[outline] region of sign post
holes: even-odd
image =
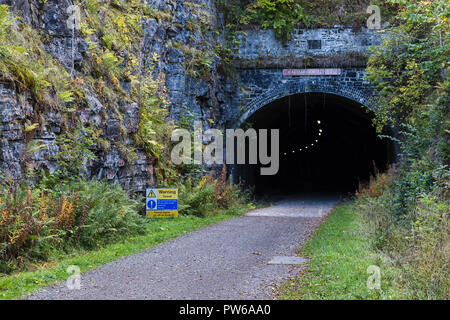
[[[161,189],[154,188],[146,190],[146,207],[147,217],[152,218],[168,218],[172,217],[174,218],[178,216],[178,189]]]

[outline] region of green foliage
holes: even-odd
[[[3,190],[0,200],[0,273],[8,272],[15,269],[18,265],[22,264],[23,259],[22,252],[29,252],[34,246],[38,245],[43,238],[39,238],[41,229],[49,228],[49,223],[43,219],[39,220],[34,219],[34,210],[30,190],[26,190],[14,188],[11,188],[7,191]]]
[[[217,205],[213,203],[214,195],[214,185],[210,183],[208,184],[201,184],[197,186],[193,186],[191,181],[188,180],[180,189],[180,206],[179,210],[181,214],[203,216],[214,215],[214,212],[218,209]]]
[[[45,125],[46,113],[50,106],[63,112],[61,124],[62,130],[56,142],[61,151],[56,157],[64,176],[78,175],[86,163],[95,159],[96,146],[110,148],[112,142],[101,138],[101,129],[98,125],[83,126],[73,116],[80,107],[86,106],[84,92],[94,92],[105,107],[110,109],[107,115],[113,115],[122,122],[124,118],[119,106],[134,103],[139,103],[139,131],[135,136],[136,147],[144,149],[149,157],[159,159],[165,151],[164,147],[167,142],[167,135],[171,127],[166,125],[167,105],[164,74],[154,75],[153,68],[158,59],[157,55],[141,57],[141,43],[143,39],[142,20],[150,16],[150,10],[138,0],[112,3],[98,0],[76,1],[81,10],[81,34],[89,44],[88,58],[84,59],[81,70],[73,70],[73,78],[64,68],[45,52],[40,35],[28,25],[12,17],[6,5],[0,6],[0,75],[15,82],[18,90],[25,95],[30,90],[32,94],[35,119],[26,119],[27,138],[30,154],[43,146],[32,140],[39,125]],[[122,142],[131,141],[125,128],[116,142],[117,148],[129,163],[136,159],[135,147]],[[169,162],[159,165],[160,171],[171,170]],[[130,84],[131,92],[126,92],[122,87],[121,82]],[[105,118],[106,112],[100,114]],[[18,27],[12,26],[15,21]]]
[[[83,97],[83,94],[75,88],[69,75],[65,69],[52,57],[45,51],[44,46],[40,38],[39,34],[28,25],[20,23],[17,18],[13,18],[7,5],[0,5],[0,76],[15,83],[20,94],[29,89],[36,102],[35,107],[39,113],[47,108],[56,108],[60,110],[65,110],[64,103],[77,98]]]
[[[0,194],[0,273],[8,273],[17,269],[24,269],[30,261],[46,260],[57,251],[69,251],[76,247],[88,249],[111,242],[117,241],[126,235],[142,233],[145,228],[144,219],[137,213],[142,207],[142,203],[132,199],[117,185],[112,185],[105,182],[89,181],[68,182],[64,185],[58,185],[58,188],[50,189],[52,179],[47,177],[44,184],[29,187],[24,184],[20,185],[12,182],[2,188]]]
[[[390,29],[391,36],[386,39],[382,45],[374,48],[368,67],[368,77],[375,84],[378,95],[378,116],[376,120],[379,129],[388,124],[396,124],[400,131],[399,144],[401,148],[402,163],[395,180],[393,191],[393,212],[399,215],[404,215],[414,208],[415,202],[421,195],[432,191],[440,178],[449,168],[448,152],[449,144],[449,120],[448,97],[449,84],[447,76],[449,51],[448,36],[448,13],[450,9],[448,2],[435,2],[427,4],[417,1],[402,1],[403,6],[399,16],[403,23]],[[389,1],[393,3],[399,3],[399,1]]]
[[[311,27],[332,27],[335,25],[342,25],[346,26],[351,25],[355,30],[359,30],[362,27],[366,27],[367,18],[371,15],[366,12],[369,5],[376,5],[380,8],[381,20],[382,25],[395,22],[395,17],[397,10],[396,6],[384,0],[302,0],[299,1],[304,9],[304,11],[309,17]]]
[[[146,233],[142,235],[124,237],[122,241],[110,244],[100,248],[90,251],[84,251],[80,250],[69,255],[59,255],[52,257],[52,261],[45,262],[41,263],[28,271],[13,273],[9,275],[0,276],[0,300],[7,299],[18,299],[31,292],[44,287],[66,280],[71,275],[67,272],[67,268],[72,265],[78,265],[82,273],[96,268],[107,263],[114,261],[120,258],[141,252],[161,243],[195,230],[233,217],[233,215],[218,215],[207,218],[201,218],[193,216],[180,216],[176,219],[152,219],[146,223]]]
[[[258,25],[264,28],[270,28],[274,29],[276,35],[280,40],[285,41],[289,39],[292,31],[298,27],[316,28],[325,27],[332,27],[336,25],[352,25],[356,31],[364,26],[369,16],[366,11],[367,7],[371,4],[379,6],[381,10],[382,22],[393,22],[396,11],[396,5],[380,0],[257,0],[249,1],[227,0],[217,0],[217,6],[224,14],[227,29],[238,30],[245,29],[247,25]]]
[[[401,150],[401,161],[389,184],[378,194],[363,193],[358,202],[361,210],[366,216],[371,225],[374,239],[374,247],[389,256],[395,262],[402,265],[402,276],[411,298],[428,299],[449,299],[448,265],[449,257],[448,247],[449,223],[448,225],[450,164],[449,160],[450,126],[450,117],[448,105],[449,84],[448,79],[449,59],[449,18],[450,6],[448,1],[388,0],[388,2],[399,6],[398,24],[387,30],[388,36],[381,45],[373,48],[368,67],[368,78],[376,87],[378,108],[377,126],[379,130],[388,124],[397,126],[400,136],[396,140]],[[373,184],[380,184],[378,179]]]
[[[251,24],[259,25],[263,28],[272,28],[279,39],[284,42],[290,39],[292,31],[301,23],[306,26],[309,24],[308,15],[304,13],[302,6],[296,0],[270,0],[242,1],[225,1],[219,0],[217,4],[220,10],[224,13],[228,28],[231,29],[235,26],[238,27]]]
[[[44,174],[39,183],[28,186],[24,183],[20,185],[2,178],[0,188],[0,273],[9,273],[26,269],[31,265],[78,250],[91,250],[110,243],[115,243],[131,236],[150,232],[156,234],[158,230],[149,229],[146,225],[146,220],[139,213],[144,207],[144,201],[130,199],[120,186],[97,181],[77,180],[73,178],[62,179],[59,174]],[[207,176],[198,183],[194,184],[192,179],[180,188],[180,215],[194,215],[204,217],[221,216],[221,214],[238,215],[255,207],[248,203],[248,194],[227,184],[224,172],[218,180]]]
[[[155,74],[154,68],[159,59],[157,54],[142,56],[141,49],[144,33],[142,26],[142,22],[151,16],[166,20],[171,17],[166,14],[156,10],[137,0],[129,1],[112,6],[99,0],[90,0],[87,4],[79,3],[83,9],[81,30],[86,40],[90,45],[90,73],[96,76],[91,82],[98,92],[102,92],[103,102],[115,109],[119,100],[131,103],[139,103],[139,120],[137,133],[133,135],[133,139],[135,147],[143,150],[149,159],[156,159],[158,181],[166,181],[173,184],[175,173],[169,160],[167,148],[170,143],[170,133],[173,126],[165,121],[168,115],[167,107],[169,103],[165,86],[165,77],[163,73]],[[123,154],[130,162],[136,159],[136,151],[122,143],[117,143]],[[131,92],[125,92],[121,87],[120,82],[130,82]],[[122,114],[117,110],[119,119],[124,118]],[[93,42],[93,35],[96,35],[97,42]],[[126,135],[126,131],[121,134]]]
[[[28,25],[12,17],[6,5],[0,6],[0,76],[15,82],[18,92],[25,95],[32,92],[35,119],[27,119],[26,128],[29,154],[45,147],[32,139],[39,126],[45,125],[46,113],[52,107],[63,113],[61,124],[62,130],[56,142],[61,151],[55,156],[66,178],[71,174],[77,175],[84,165],[95,158],[95,145],[110,148],[111,142],[101,138],[101,130],[95,125],[84,127],[72,116],[79,107],[85,106],[84,91],[96,92],[102,103],[111,109],[109,113],[115,112],[117,119],[122,120],[124,116],[119,109],[119,105],[136,102],[140,104],[140,118],[137,146],[145,149],[150,157],[159,158],[162,153],[164,136],[160,133],[169,131],[164,121],[167,115],[165,108],[168,103],[164,86],[165,78],[163,74],[157,77],[153,75],[153,64],[157,61],[157,57],[148,57],[146,66],[140,56],[140,44],[143,38],[142,20],[147,14],[140,1],[128,1],[124,3],[106,3],[102,1],[92,0],[79,3],[81,10],[81,32],[89,44],[88,59],[84,59],[82,69],[73,71],[76,78],[72,79],[65,69],[46,53],[39,34]],[[131,162],[136,159],[136,153],[132,146],[121,144],[117,140],[118,148],[122,150],[125,158]],[[131,92],[125,92],[121,86],[120,81],[131,83]],[[120,140],[127,141],[127,130],[122,130]]]
[[[80,202],[88,205],[89,211],[82,215],[76,218],[80,226],[75,235],[75,239],[77,243],[84,248],[91,248],[108,243],[119,240],[125,235],[142,234],[145,230],[144,218],[137,213],[143,209],[143,201],[139,201],[130,199],[125,191],[118,185],[112,185],[106,182],[89,181],[81,181],[69,185],[67,189],[78,194]]]
[[[144,33],[142,26],[142,21],[159,13],[159,18],[163,18],[162,13],[149,7],[140,1],[136,0],[111,4],[98,0],[78,3],[82,10],[81,33],[89,44],[89,60],[84,67],[84,72],[87,76],[86,83],[92,90],[100,93],[101,102],[116,112],[118,119],[123,119],[123,115],[117,106],[126,103],[138,103],[140,113],[137,133],[133,135],[134,146],[145,151],[146,155],[151,159],[162,160],[157,162],[158,169],[166,176],[172,175],[171,165],[163,160],[169,133],[172,127],[165,122],[168,114],[167,106],[169,102],[166,97],[165,80],[165,74],[157,74],[153,72],[155,64],[159,58],[156,54],[141,56],[141,49]],[[135,148],[122,142],[127,140],[127,132],[125,128],[121,133],[121,141],[116,142],[119,151],[128,162],[133,162],[137,157]],[[94,135],[97,144],[109,148],[110,144]],[[131,91],[127,92],[121,87],[121,82],[130,83]]]
[[[172,121],[167,121],[168,115],[168,108],[169,102],[166,97],[166,89],[164,84],[165,78],[153,79],[151,71],[155,64],[150,64],[150,70],[144,78],[133,91],[139,97],[140,107],[139,114],[138,131],[134,136],[134,140],[137,146],[142,147],[148,158],[156,160],[156,167],[155,174],[159,185],[170,186],[174,185],[178,181],[176,169],[171,162],[170,150],[171,142],[170,138],[172,131],[175,127]],[[153,60],[154,63],[159,59],[155,54]]]
[[[180,186],[180,206],[179,210],[181,214],[194,215],[204,217],[215,215],[224,212],[234,212],[239,213],[244,208],[248,209],[249,194],[238,187],[230,185],[226,178],[226,170],[224,166],[221,176],[216,179],[209,175],[204,176],[199,182],[197,177],[188,177],[183,185]]]
[[[7,5],[1,5],[0,8],[0,39],[6,39],[9,29],[12,25],[16,19],[11,17],[9,10]]]
[[[172,21],[173,18],[170,12],[158,10],[151,7],[150,7],[146,10],[148,10],[148,15],[157,20],[158,23],[162,23],[164,21]]]
[[[57,162],[61,167],[61,171],[64,172],[66,177],[73,176],[77,176],[82,169],[85,163],[96,159],[95,155],[91,149],[95,141],[95,135],[93,130],[88,127],[81,127],[80,127],[71,132],[59,135],[56,140],[56,143],[60,150],[56,157]]]
[[[407,123],[413,125],[419,125],[418,120],[423,120],[429,110],[430,102],[429,98],[434,91],[436,95],[444,95],[448,89],[447,73],[449,60],[450,46],[448,42],[449,32],[448,14],[450,7],[448,1],[441,1],[425,3],[416,0],[408,1],[389,0],[390,3],[403,3],[399,16],[403,23],[388,30],[389,35],[381,46],[374,47],[367,68],[368,77],[375,85],[379,95],[378,101],[378,111],[380,116],[377,120],[378,127],[391,123]]]
[[[213,62],[212,57],[216,54],[207,50],[201,50],[196,48],[192,46],[182,44],[175,42],[174,47],[182,51],[186,58],[184,64],[184,68],[188,73],[191,77],[199,79],[207,79],[211,74],[211,69]]]
[[[257,0],[246,8],[247,16],[245,16],[243,22],[246,23],[260,24],[264,28],[272,28],[279,39],[284,42],[290,39],[292,32],[300,22],[307,26],[308,24],[307,15],[304,14],[303,9],[300,4],[297,3],[293,0]]]
[[[92,90],[102,93],[100,97],[103,103],[119,113],[116,106],[120,100],[128,102],[137,101],[134,95],[130,95],[121,88],[120,81],[129,82],[136,86],[149,74],[144,73],[139,51],[141,42],[143,38],[143,32],[141,23],[144,19],[150,17],[141,2],[136,0],[124,2],[119,5],[114,5],[98,0],[91,0],[86,3],[82,0],[78,4],[81,9],[81,33],[89,45],[89,61],[84,66],[84,73]]]

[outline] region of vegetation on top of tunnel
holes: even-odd
[[[266,29],[268,28],[273,29],[277,38],[284,42],[291,38],[291,32],[300,27],[307,28],[328,27],[332,27],[336,25],[350,25],[357,30],[366,24],[368,16],[366,10],[369,5],[379,5],[384,23],[395,21],[395,14],[397,7],[396,2],[391,2],[368,0],[335,0],[331,1],[327,0],[249,0],[245,1],[233,0],[229,1],[225,0],[217,0],[218,7],[224,14],[227,28],[233,30],[244,30],[250,26],[256,25]]]

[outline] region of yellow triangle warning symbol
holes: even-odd
[[[153,190],[150,190],[148,196],[146,197],[151,198],[156,198],[156,196]]]

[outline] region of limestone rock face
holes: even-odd
[[[144,59],[156,53],[160,58],[154,71],[165,74],[168,97],[170,101],[170,117],[176,121],[188,114],[194,119],[203,120],[205,129],[211,126],[223,127],[226,122],[221,115],[227,107],[225,101],[224,80],[217,71],[219,61],[215,59],[210,71],[210,77],[207,81],[191,77],[186,70],[184,64],[188,57],[173,45],[175,42],[182,45],[196,48],[205,52],[214,50],[214,29],[220,28],[216,9],[212,0],[193,1],[197,6],[191,7],[182,0],[148,0],[148,4],[158,11],[171,13],[171,21],[148,19],[143,23],[145,36],[142,48]],[[137,150],[137,158],[130,164],[117,143],[121,130],[126,130],[128,138],[120,143],[133,144],[132,136],[137,130],[139,114],[139,106],[135,103],[119,102],[117,109],[122,113],[122,119],[118,119],[116,115],[100,102],[96,92],[85,92],[88,106],[83,110],[77,111],[75,116],[83,123],[94,123],[103,130],[102,138],[110,142],[109,151],[96,150],[97,160],[86,162],[83,170],[86,175],[120,184],[131,192],[142,192],[145,188],[154,184],[153,168],[155,159],[148,159],[141,150]],[[0,82],[0,170],[17,180],[22,179],[27,166],[36,169],[42,168],[51,172],[59,168],[55,157],[59,151],[55,142],[61,131],[62,114],[49,110],[44,116],[45,120],[32,139],[47,147],[28,155],[25,127],[33,122],[33,103],[31,99],[20,99],[16,92],[13,84],[7,81]],[[15,15],[46,36],[45,49],[69,71],[73,67],[79,71],[88,52],[88,44],[76,30],[73,35],[66,22],[69,17],[68,9],[74,2],[70,0],[49,0],[45,2],[36,0],[0,0],[0,4],[7,4]],[[188,21],[198,19],[200,14],[210,18],[211,30],[202,34],[186,27]],[[123,89],[129,92],[130,83],[121,83]],[[219,104],[218,97],[222,97]]]

